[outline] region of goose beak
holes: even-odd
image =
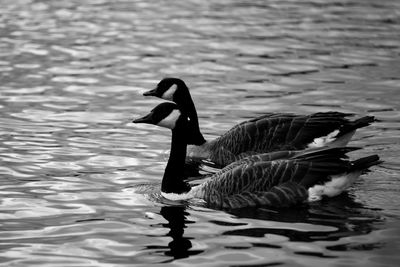
[[[136,119],[131,122],[135,123],[142,123],[153,124],[153,114],[152,112],[142,117]]]
[[[154,88],[154,89],[147,91],[143,93],[143,96],[157,96],[157,88]]]

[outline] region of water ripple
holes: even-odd
[[[250,3],[232,0],[150,2],[117,0],[57,1],[3,0],[0,12],[0,159],[0,266],[147,266],[151,264],[224,266],[273,265],[318,266],[389,266],[398,261],[400,211],[398,207],[400,131],[399,67],[399,1],[382,2],[350,0],[328,2],[314,1],[254,1]],[[170,132],[156,127],[131,124],[132,119],[146,113],[161,100],[141,96],[144,90],[152,89],[164,76],[177,76],[187,81],[199,114],[201,128],[207,139],[215,138],[240,121],[269,112],[309,113],[334,110],[376,116],[377,122],[358,131],[351,144],[365,148],[354,153],[354,157],[378,153],[385,163],[362,177],[346,195],[306,207],[286,210],[260,209],[230,212],[210,210],[202,202],[170,203],[156,193],[147,195],[134,193],[140,183],[160,183],[168,156]]]

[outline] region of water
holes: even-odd
[[[398,157],[400,150],[400,2],[395,0],[287,1],[124,1],[87,0],[83,1],[1,0],[0,16],[0,266],[126,266],[165,263],[169,266],[205,265],[209,266],[394,266],[399,263],[400,235],[400,164]],[[139,183],[160,181],[168,155],[170,131],[147,125],[133,125],[130,120],[146,113],[161,100],[141,96],[142,91],[152,88],[164,76],[180,77],[187,82],[197,107],[202,130],[207,138],[214,138],[240,121],[268,112],[291,112],[304,114],[330,110],[375,115],[380,121],[358,131],[350,145],[365,147],[353,157],[378,153],[385,162],[360,179],[347,194],[302,208],[279,210],[261,208],[237,212],[211,210],[194,203],[182,206],[166,205],[133,193],[131,186]]]

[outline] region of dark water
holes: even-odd
[[[89,1],[1,0],[0,16],[0,266],[125,266],[167,263],[171,266],[351,266],[397,266],[400,261],[400,160],[400,2],[395,0],[380,1],[360,0],[322,1],[240,1],[231,0],[151,1],[95,0]],[[131,119],[147,112],[161,101],[141,96],[142,90],[152,88],[164,76],[179,76],[188,83],[198,110],[202,130],[208,139],[217,136],[238,122],[266,112],[293,112],[302,114],[331,110],[373,115],[380,121],[357,132],[351,145],[365,147],[353,157],[378,153],[385,163],[363,176],[347,194],[303,208],[284,210],[255,209],[232,213],[212,210],[193,204],[179,207],[160,204],[133,193],[130,186],[143,182],[161,180],[171,137],[169,131],[146,125],[132,125]]]

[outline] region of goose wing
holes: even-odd
[[[259,153],[266,152],[284,150],[300,150],[306,148],[316,138],[326,136],[336,130],[343,132],[348,132],[367,125],[373,121],[373,117],[365,117],[352,122],[346,118],[352,114],[336,112],[325,112],[321,113],[316,113],[306,116],[280,113],[276,114],[268,114],[240,123],[215,140],[210,144],[211,156],[211,160],[222,165],[226,165],[240,158],[243,153],[255,152]]]
[[[221,208],[237,208],[262,205],[288,206],[307,200],[307,189],[317,183],[323,182],[327,180],[328,176],[346,172],[350,169],[351,163],[342,156],[347,150],[336,149],[336,150],[327,149],[321,152],[289,159],[281,159],[269,161],[253,162],[245,162],[226,171],[218,173],[212,176],[206,183],[202,184],[203,197],[210,206]]]
[[[239,194],[229,195],[225,197],[214,197],[211,206],[218,208],[231,209],[235,209],[247,207],[263,206],[278,207],[288,207],[303,203],[307,199],[308,193],[306,189],[302,186],[298,184],[291,182],[287,182],[277,186],[273,186],[270,190],[266,191],[260,191],[252,192],[246,191]]]
[[[342,158],[347,158],[346,152],[347,153],[360,149],[359,147],[344,147],[330,148],[325,147],[321,148],[315,148],[306,150],[298,151],[294,150],[284,151],[278,151],[266,153],[257,154],[246,157],[232,163],[228,165],[214,174],[215,177],[218,177],[225,173],[226,173],[239,166],[246,164],[253,164],[258,162],[262,162],[273,161],[281,159],[301,159],[310,160],[317,157],[320,161],[324,154],[325,156],[328,152],[331,158],[334,153],[335,157]]]
[[[298,151],[275,151],[275,152],[256,154],[245,157],[242,158],[228,165],[216,173],[215,176],[219,176],[224,173],[228,172],[233,169],[244,164],[250,164],[258,162],[264,162],[276,160],[281,159],[291,158],[299,153]]]

